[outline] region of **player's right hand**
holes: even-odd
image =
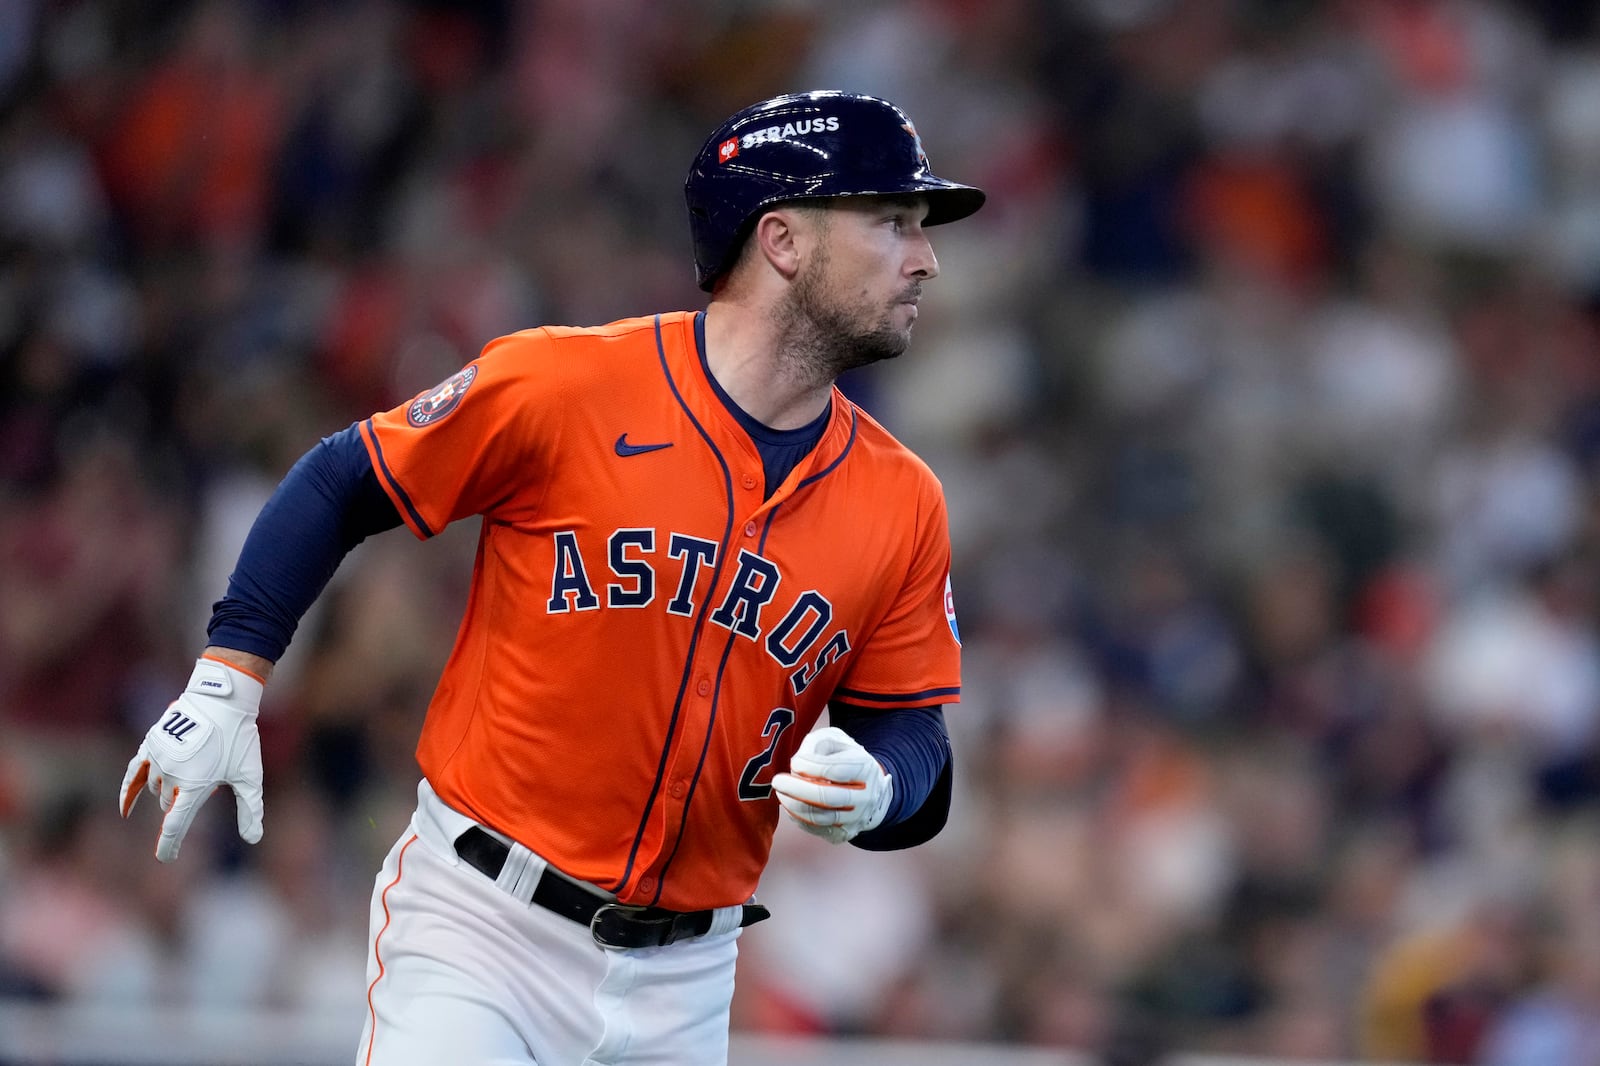
[[[893,798],[893,780],[867,749],[839,728],[830,726],[808,733],[792,758],[789,771],[773,774],[772,789],[784,811],[804,830],[838,845],[880,825]]]
[[[155,857],[164,863],[174,860],[198,810],[219,786],[226,785],[234,792],[239,835],[249,843],[257,843],[263,834],[263,778],[257,717],[264,686],[260,680],[218,659],[199,658],[186,688],[149,730],[128,766],[119,795],[120,812],[125,819],[146,787],[159,799],[163,816]]]

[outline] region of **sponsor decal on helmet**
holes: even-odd
[[[718,150],[718,159],[720,163],[726,163],[738,155],[740,146],[738,138],[729,138],[720,144]]]
[[[781,142],[802,135],[839,131],[840,121],[836,115],[787,123],[782,126],[771,126],[745,133],[739,140],[741,147],[747,149],[759,144]]]
[[[477,375],[478,369],[477,365],[468,365],[433,389],[418,396],[407,408],[407,418],[410,424],[419,428],[435,423],[447,415],[458,406]]]

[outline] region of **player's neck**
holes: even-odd
[[[796,363],[782,358],[782,338],[776,335],[768,315],[753,313],[742,304],[714,300],[707,309],[705,324],[706,361],[712,375],[732,400],[755,420],[775,430],[797,429],[810,423],[822,413],[830,400],[832,380],[796,372]]]

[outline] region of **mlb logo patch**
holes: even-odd
[[[956,615],[951,581],[947,573],[944,594],[944,608],[946,617],[951,633],[957,644],[961,645],[961,640]]]
[[[726,163],[738,155],[740,146],[739,139],[735,137],[722,142],[718,149],[718,154],[719,162]]]

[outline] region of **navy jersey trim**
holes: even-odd
[[[714,594],[706,597],[695,620],[658,767],[621,877],[605,886],[610,891],[620,891],[629,881],[656,801],[661,791],[673,742],[682,711],[684,697],[690,681],[696,652],[715,598]],[[710,435],[695,416],[673,378],[662,338],[660,314],[653,320],[659,362],[666,382],[677,404],[713,454],[722,470],[727,504],[727,521],[713,569],[711,588],[714,593],[728,554],[733,530],[735,499],[730,468]],[[664,867],[654,898],[659,898],[665,873]],[[685,801],[683,823],[687,822],[688,801],[692,798],[692,791]]]
[[[379,470],[385,481],[399,500],[415,526],[428,539],[436,534],[424,520],[413,504],[409,496],[390,471],[379,439],[376,434],[372,419],[368,418],[363,424],[368,439],[377,458]]]
[[[845,701],[859,705],[884,704],[909,704],[934,702],[944,699],[958,697],[961,691],[960,685],[906,694],[880,694],[842,688],[835,689],[833,695]]]
[[[800,482],[796,487],[795,492],[823,478],[835,470],[845,459],[849,454],[857,438],[858,426],[858,411],[852,404],[851,411],[851,428],[849,438],[839,454],[828,466]]]
[[[794,498],[801,490],[827,476],[841,464],[852,449],[857,437],[858,424],[856,408],[851,407],[851,430],[846,443],[840,453],[828,466],[798,483],[788,498],[773,506],[768,514],[758,546],[758,553],[764,552],[769,533],[780,509]]]

